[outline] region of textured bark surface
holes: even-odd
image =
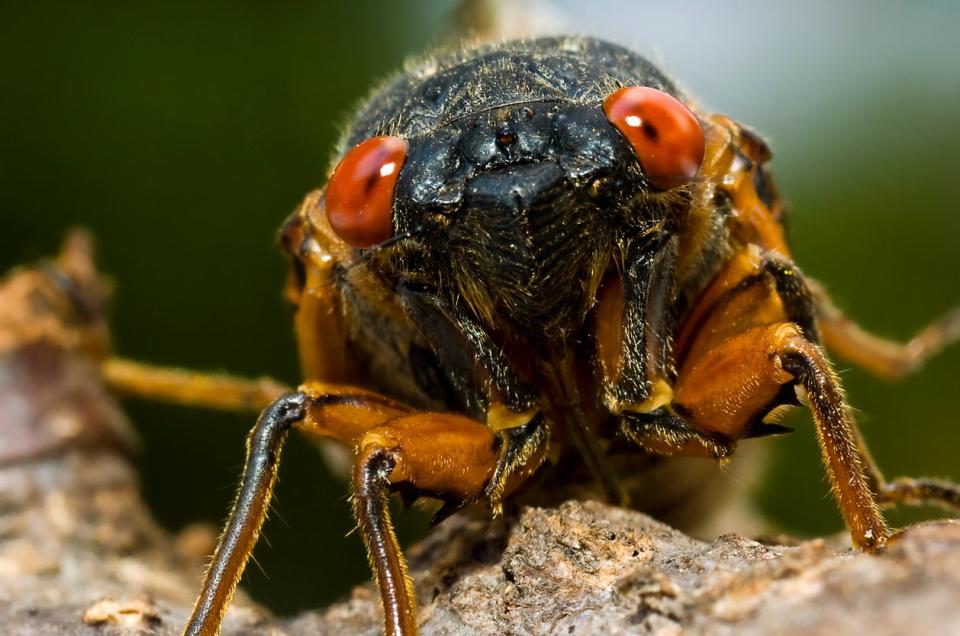
[[[876,636],[900,634],[960,634],[960,523],[935,522],[910,529],[879,556],[862,555],[819,539],[794,546],[768,546],[732,534],[710,542],[697,541],[640,513],[597,504],[571,501],[554,508],[525,508],[514,518],[492,522],[459,517],[447,521],[427,540],[408,551],[419,598],[423,634],[833,634],[860,631]],[[109,346],[99,310],[106,292],[90,263],[82,237],[75,237],[52,269],[21,271],[0,284],[0,632],[17,636],[86,636],[120,634],[177,635],[189,612],[206,555],[211,552],[215,536],[212,528],[194,527],[173,538],[157,527],[140,498],[136,477],[126,457],[135,442],[123,414],[99,382],[97,363]],[[343,603],[288,619],[275,620],[240,594],[227,615],[223,634],[379,634],[382,617],[374,588],[359,586]]]
[[[944,522],[912,528],[883,555],[875,557],[832,549],[821,539],[793,547],[767,546],[731,534],[709,543],[696,541],[641,514],[593,503],[569,502],[555,509],[526,509],[514,524],[466,523],[443,529],[413,551],[413,571],[419,593],[424,634],[832,634],[862,631],[873,634],[960,634],[960,523]],[[350,601],[289,623],[290,633],[377,634],[377,607],[371,588],[359,588]]]
[[[639,513],[592,503],[570,502],[553,509],[527,508],[513,521],[490,522],[453,519],[410,553],[421,609],[423,634],[835,634],[862,630],[875,634],[960,634],[960,523],[943,522],[914,527],[883,555],[875,557],[833,549],[820,539],[793,547],[767,546],[731,534],[708,543],[696,541]],[[69,454],[28,467],[7,467],[0,476],[4,508],[4,539],[0,547],[0,621],[6,633],[19,635],[178,634],[190,608],[204,555],[214,535],[199,528],[175,540],[158,531],[137,496],[134,476],[124,460],[113,455]],[[278,621],[240,597],[229,612],[223,634],[380,634],[380,611],[375,591],[369,585],[356,588],[349,599],[326,609]]]

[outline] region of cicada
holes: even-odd
[[[110,384],[130,392],[204,404],[266,406],[250,435],[239,493],[185,634],[216,634],[267,513],[283,443],[290,429],[341,442],[353,452],[352,503],[383,603],[386,633],[411,635],[417,632],[416,598],[388,511],[389,494],[442,501],[436,521],[472,504],[499,514],[505,501],[565,461],[577,462],[612,502],[625,502],[621,476],[609,460],[613,448],[644,457],[694,457],[725,463],[742,439],[786,432],[775,420],[785,406],[807,405],[812,414],[827,475],[855,546],[880,551],[892,535],[880,511],[881,504],[923,501],[960,506],[958,486],[933,480],[885,479],[874,464],[853,420],[827,350],[883,376],[904,376],[960,334],[960,313],[954,311],[903,346],[877,338],[847,319],[793,261],[783,228],[784,207],[767,167],[772,155],[762,138],[735,120],[703,110],[647,59],[623,47],[587,37],[553,37],[483,45],[425,58],[382,86],[361,108],[340,142],[327,184],[305,200],[282,227],[281,238],[292,264],[286,293],[293,302],[304,382],[296,391],[224,378],[178,374],[117,362],[105,367]]]

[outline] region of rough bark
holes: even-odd
[[[696,541],[640,513],[589,502],[569,502],[553,509],[527,508],[515,520],[494,522],[454,519],[410,552],[424,634],[833,634],[864,630],[874,634],[960,634],[960,524],[945,521],[911,528],[882,556],[859,555],[817,539],[793,547],[764,545],[732,534],[710,542]],[[68,454],[27,467],[7,467],[0,475],[4,504],[5,539],[0,546],[0,621],[6,633],[18,635],[178,634],[193,600],[202,555],[209,549],[212,534],[197,530],[176,541],[156,528],[136,494],[135,476],[121,457],[101,454]],[[356,588],[348,600],[325,609],[278,621],[241,597],[229,611],[223,634],[379,634],[381,621],[376,592],[368,585]]]

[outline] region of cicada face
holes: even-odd
[[[545,40],[515,48],[492,51],[417,79],[418,70],[393,82],[363,110],[348,134],[344,150],[325,192],[326,214],[335,234],[369,260],[400,294],[411,288],[436,294],[450,304],[465,303],[482,327],[522,342],[561,344],[583,332],[605,274],[624,267],[627,255],[668,232],[679,233],[698,183],[705,142],[703,125],[670,81],[642,58],[618,47],[590,40]]]
[[[540,404],[570,402],[548,378],[563,358],[568,383],[583,385],[576,400],[596,418],[648,403],[657,386],[673,384],[682,351],[675,350],[678,337],[688,349],[693,339],[682,332],[683,321],[708,281],[739,246],[763,238],[765,246],[786,252],[779,223],[779,203],[762,165],[770,155],[761,141],[725,118],[704,116],[659,70],[637,54],[609,43],[583,38],[547,38],[429,59],[386,85],[360,112],[346,135],[324,193],[298,213],[287,229],[287,246],[299,256],[299,270],[330,270],[360,363],[387,390],[422,404],[439,402],[485,418],[494,404],[512,413],[530,413]],[[757,202],[742,221],[731,201],[748,188]]]

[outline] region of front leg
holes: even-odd
[[[427,344],[437,359],[449,385],[463,398],[463,404],[446,404],[452,410],[463,409],[477,418],[484,417],[487,428],[496,433],[498,446],[496,468],[483,492],[495,515],[501,514],[503,494],[521,481],[525,481],[539,466],[545,457],[550,435],[548,423],[540,408],[536,388],[517,370],[529,366],[530,353],[524,347],[509,343],[497,342],[460,306],[453,306],[430,291],[414,290],[402,287],[400,291],[403,304],[412,319],[431,337]],[[446,505],[434,519],[436,523],[457,510]]]
[[[886,544],[891,534],[878,508],[881,503],[933,502],[955,510],[960,500],[960,488],[955,484],[926,480],[902,479],[886,482],[873,462],[852,418],[837,377],[820,348],[809,341],[797,326],[790,323],[781,323],[751,329],[728,340],[707,352],[682,370],[675,388],[673,408],[687,414],[686,419],[698,429],[736,439],[748,436],[758,420],[780,401],[784,387],[796,385],[812,412],[823,459],[832,488],[855,545],[866,550],[878,550]]]
[[[306,416],[306,397],[299,393],[290,393],[280,398],[264,411],[247,439],[247,456],[240,488],[234,506],[211,563],[205,574],[203,586],[184,634],[191,636],[212,636],[218,633],[226,609],[231,601],[244,568],[255,545],[268,508],[276,478],[280,452],[290,428]]]
[[[722,342],[686,364],[678,376],[669,410],[682,423],[663,430],[659,438],[677,454],[701,455],[713,440],[737,440],[754,434],[757,424],[782,399],[784,387],[799,385],[813,414],[819,444],[832,488],[855,545],[867,550],[875,550],[884,547],[890,533],[878,507],[878,495],[871,486],[868,462],[861,450],[858,433],[849,413],[837,377],[819,348],[808,340],[797,325],[789,322],[751,328]],[[699,432],[700,437],[693,436],[691,429]],[[713,454],[722,458],[722,452]]]
[[[395,636],[416,635],[416,601],[405,563],[394,533],[387,503],[388,494],[396,489],[441,499],[454,507],[480,499],[497,462],[495,435],[485,425],[462,416],[434,413],[417,413],[389,399],[369,391],[347,386],[311,383],[278,399],[264,411],[248,438],[247,457],[238,495],[220,542],[204,578],[200,594],[184,633],[191,636],[212,636],[218,633],[222,619],[253,549],[268,510],[283,444],[293,426],[311,435],[335,438],[355,448],[357,458],[353,470],[354,509],[380,592],[384,610],[386,635]]]
[[[835,373],[814,340],[818,337],[812,315],[814,306],[801,274],[788,262],[752,246],[737,253],[710,284],[688,316],[678,338],[679,371],[669,394],[669,410],[700,431],[732,441],[778,431],[769,423],[779,406],[795,402],[794,386],[803,394],[813,413],[819,443],[832,488],[855,544],[869,550],[881,548],[890,534],[878,507],[878,494],[871,484],[867,459]]]

